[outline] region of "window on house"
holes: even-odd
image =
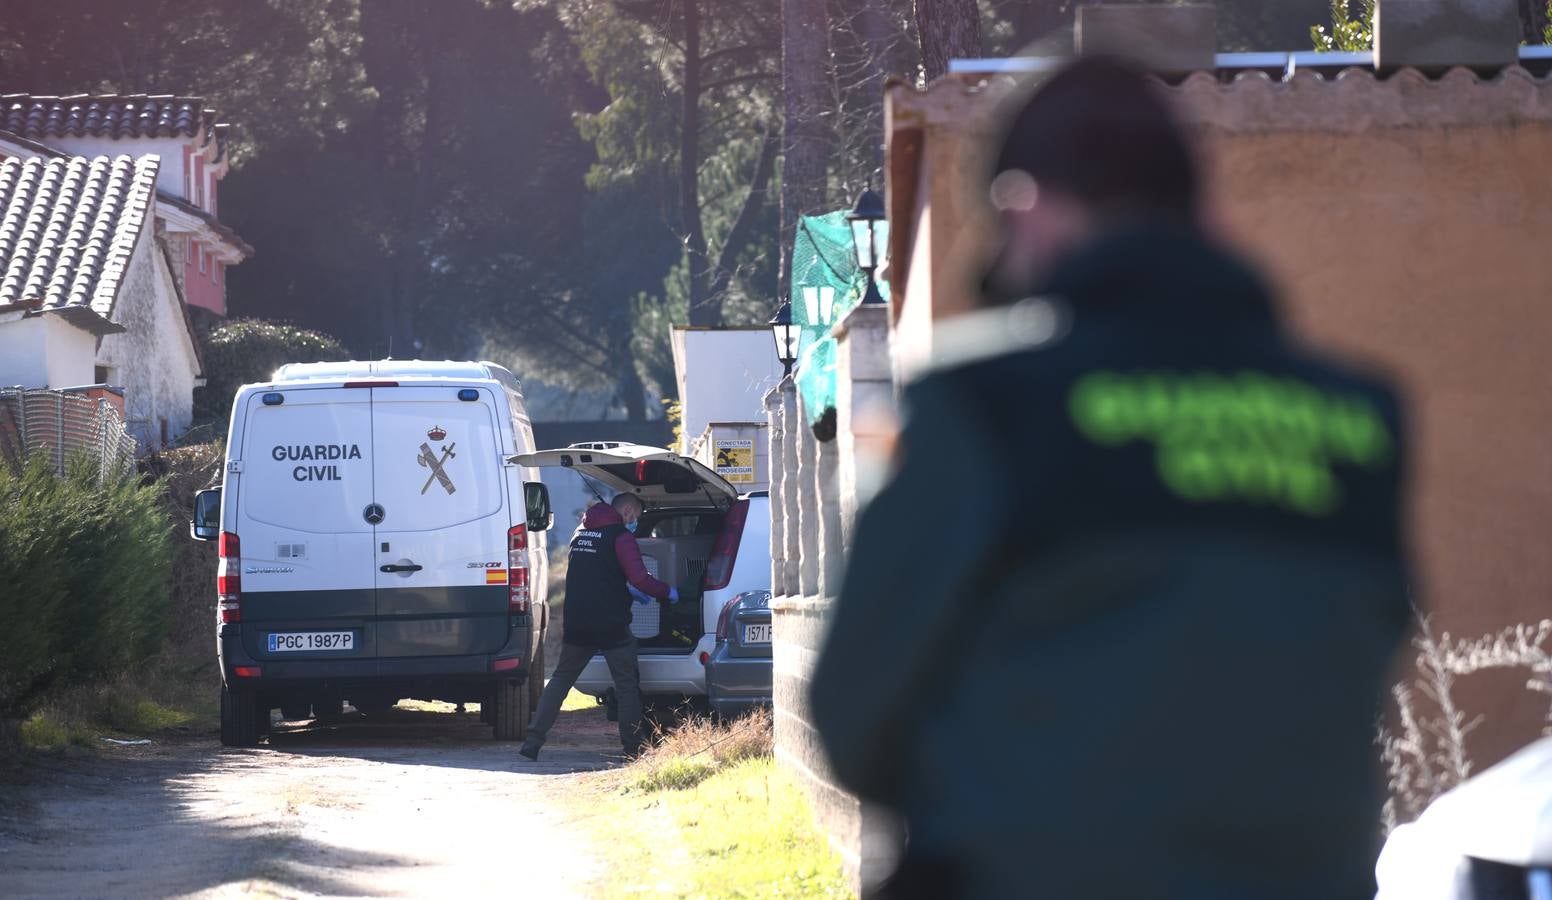
[[[202,274],[206,274],[208,270],[208,255],[203,250],[199,250],[199,272]]]
[[[191,239],[186,241],[186,262],[194,262],[195,246],[195,242]]]
[[[218,261],[213,261],[211,269],[212,279],[213,283],[220,285],[222,272],[222,264]]]
[[[94,366],[94,383],[99,384],[111,384],[113,375],[111,367],[103,366]]]

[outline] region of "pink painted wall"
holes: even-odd
[[[201,242],[192,242],[194,247],[194,258],[185,262],[185,296],[189,305],[203,308],[224,316],[226,311],[224,266],[208,256],[208,250]],[[206,268],[204,272],[200,271],[200,254],[206,254]]]

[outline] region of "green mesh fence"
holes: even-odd
[[[812,426],[836,403],[836,343],[830,331],[860,300],[866,285],[866,275],[857,267],[850,226],[843,211],[799,218],[792,255],[791,304],[793,321],[801,327],[795,380]],[[877,240],[880,254],[888,247],[888,223],[880,223]],[[887,286],[879,283],[879,290],[888,299]]]

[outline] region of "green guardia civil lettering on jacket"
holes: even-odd
[[[1099,446],[1115,447],[1139,440],[1155,448],[1157,473],[1161,483],[1177,497],[1192,502],[1232,502],[1273,505],[1306,515],[1324,517],[1335,513],[1342,501],[1339,478],[1332,467],[1340,463],[1375,468],[1388,464],[1395,439],[1370,399],[1359,393],[1338,393],[1319,388],[1299,379],[1250,370],[1229,373],[1101,370],[1079,377],[1068,393],[1069,412],[1077,431]]]
[[[935,373],[907,387],[897,472],[860,515],[847,569],[809,689],[814,721],[840,784],[906,818],[915,854],[954,861],[967,896],[1279,898],[1371,897],[1381,797],[1372,737],[1387,669],[1409,616],[1401,505],[1407,451],[1399,402],[1382,379],[1324,358],[1285,335],[1265,286],[1246,266],[1189,232],[1142,229],[1110,235],[1069,260],[1033,291],[1059,309],[1066,325],[1048,342]]]

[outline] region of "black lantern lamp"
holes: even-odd
[[[874,276],[879,264],[879,224],[885,220],[886,214],[883,199],[877,192],[867,188],[859,197],[854,209],[847,217],[851,230],[858,267],[866,272],[868,281],[864,295],[861,301],[863,305],[885,303],[877,288]]]
[[[784,366],[784,376],[790,375],[794,364],[797,360],[800,328],[792,320],[790,302],[784,302],[769,323],[775,343],[777,356]]]

